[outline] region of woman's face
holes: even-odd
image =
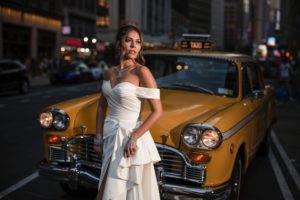
[[[123,41],[123,49],[125,52],[125,58],[132,59],[136,59],[139,54],[140,50],[141,50],[142,42],[140,37],[137,31],[132,30],[128,32]]]

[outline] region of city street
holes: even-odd
[[[1,143],[0,148],[0,155],[2,159],[0,167],[0,199],[8,200],[17,199],[29,199],[33,200],[50,199],[56,200],[81,199],[94,199],[96,191],[92,190],[84,194],[73,196],[68,195],[63,191],[58,183],[39,177],[37,173],[37,164],[43,155],[43,148],[41,132],[36,120],[38,114],[44,107],[61,101],[95,93],[100,89],[100,82],[92,82],[83,84],[50,86],[48,83],[41,85],[35,85],[29,94],[25,95],[7,94],[1,94],[0,99],[0,106],[1,132],[0,139]],[[288,102],[277,106],[277,112],[278,120],[271,134],[271,148],[267,157],[257,156],[253,161],[247,173],[244,177],[244,181],[242,189],[241,199],[245,200],[262,199],[270,199],[277,200],[286,199],[291,200],[300,198],[300,181],[299,177],[300,167],[300,146],[298,145],[299,137],[297,123],[299,123],[300,107],[299,98],[294,102]],[[296,91],[296,97],[299,97],[299,91]]]

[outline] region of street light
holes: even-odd
[[[88,42],[89,38],[88,40],[88,37],[84,37],[83,40],[84,42]]]
[[[93,45],[94,44],[98,41],[94,38],[92,40]]]

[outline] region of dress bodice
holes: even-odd
[[[150,99],[160,99],[160,93],[159,89],[155,88],[151,88],[141,87],[135,85],[129,82],[122,82],[117,84],[112,88],[111,83],[108,79],[103,81],[102,90],[104,95],[106,99],[108,104],[109,110],[108,116],[113,119],[120,120],[130,120],[137,121],[140,113],[141,107],[141,98]]]

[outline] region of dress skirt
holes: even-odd
[[[154,167],[154,163],[160,161],[160,157],[156,148],[155,144],[149,131],[143,134],[137,141],[137,150],[135,155],[128,158],[124,158],[124,148],[128,140],[130,135],[140,124],[140,122],[129,120],[117,120],[106,118],[104,125],[104,143],[103,150],[102,167],[99,184],[99,188],[103,180],[106,182],[103,196],[103,200],[159,200],[160,198]],[[102,179],[107,171],[107,176],[106,180]]]

